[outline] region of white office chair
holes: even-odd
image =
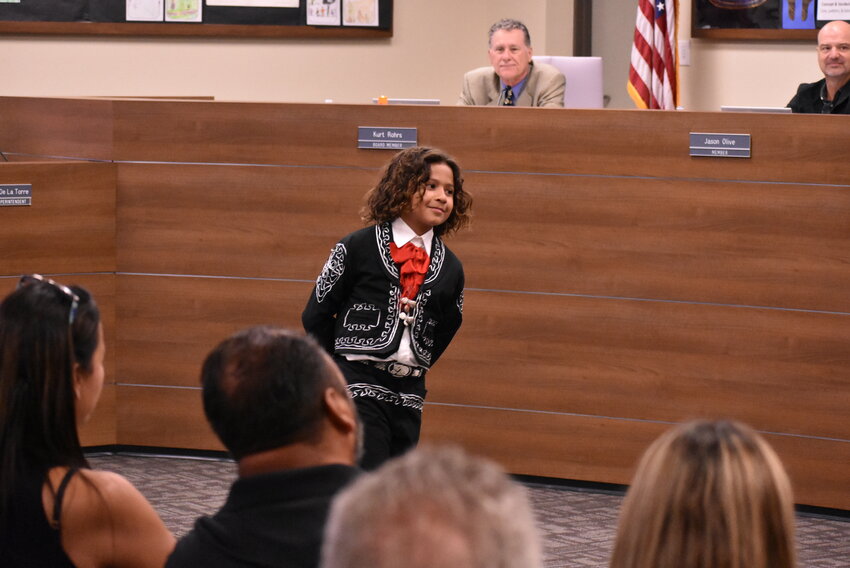
[[[566,88],[564,98],[564,107],[569,108],[603,108],[603,65],[601,57],[544,56],[534,56],[533,61],[547,63],[556,67],[563,73],[566,79]]]

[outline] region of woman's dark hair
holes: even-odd
[[[75,363],[86,372],[92,371],[92,357],[98,345],[99,311],[89,292],[79,287],[69,287],[78,298],[78,306],[71,323],[72,298],[59,286],[46,282],[30,281],[7,296],[0,305],[0,525],[7,520],[9,500],[21,477],[32,471],[45,471],[55,466],[88,467],[79,442],[76,421],[73,371]]]
[[[421,146],[406,149],[395,155],[385,168],[378,184],[366,194],[366,203],[361,211],[361,216],[365,222],[381,223],[390,222],[399,217],[405,211],[410,208],[414,195],[424,193],[425,184],[430,178],[432,164],[446,164],[452,170],[454,190],[453,201],[453,209],[448,219],[442,224],[433,228],[436,235],[449,235],[469,224],[472,198],[463,188],[463,180],[460,168],[454,159],[440,150]]]

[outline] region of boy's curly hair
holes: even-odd
[[[450,167],[453,173],[454,194],[452,211],[448,219],[441,225],[434,227],[435,235],[449,235],[469,224],[472,198],[463,188],[463,180],[460,168],[453,158],[440,150],[427,147],[418,146],[403,150],[394,156],[385,168],[377,185],[367,192],[365,198],[366,202],[361,211],[361,216],[364,222],[378,224],[392,221],[409,209],[415,195],[424,193],[426,183],[430,178],[432,164],[443,163]]]

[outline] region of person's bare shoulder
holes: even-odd
[[[93,470],[81,470],[69,484],[66,510],[63,514],[63,545],[69,555],[78,565],[149,566],[162,566],[174,545],[175,540],[148,501],[131,482],[121,475],[113,472]]]
[[[124,513],[131,514],[139,507],[146,509],[151,508],[150,504],[132,483],[120,474],[108,471],[92,470],[81,470],[78,475],[79,482],[88,486],[84,491],[86,505],[91,507],[92,511],[104,507],[115,513]]]

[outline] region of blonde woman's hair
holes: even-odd
[[[611,568],[791,568],[795,567],[793,497],[789,480],[777,455],[764,439],[747,425],[728,421],[694,421],[675,427],[658,438],[642,456],[621,510],[617,537],[611,563]]]

